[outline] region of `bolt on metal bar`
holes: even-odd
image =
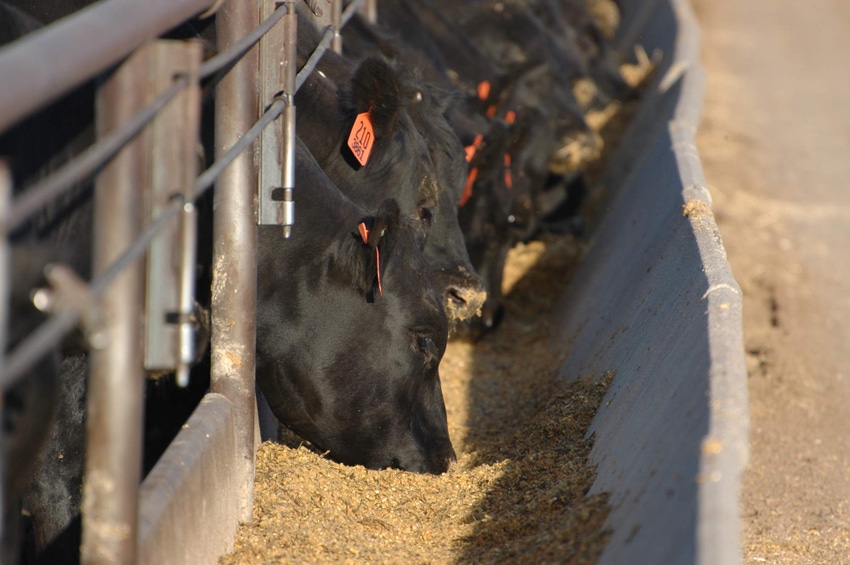
[[[142,261],[137,260],[124,269],[96,301],[101,314],[101,330],[109,337],[105,347],[91,349],[89,356],[89,371],[87,389],[86,450],[83,488],[81,562],[85,565],[135,564],[138,514],[138,488],[141,478],[144,375],[142,356],[141,310],[143,302]],[[93,271],[98,274],[108,269],[138,237],[144,184],[144,156],[142,140],[137,138],[122,150],[99,175],[95,183],[94,219]],[[120,127],[143,106],[148,89],[148,70],[153,45],[149,44],[135,52],[99,87],[96,102],[98,135]]]
[[[186,76],[179,76],[173,85],[159,95],[149,104],[121,127],[91,146],[82,154],[63,166],[54,173],[25,190],[15,201],[5,217],[6,230],[13,231],[22,225],[28,217],[68,190],[73,186],[94,174],[111,159],[150,122],[156,117],[159,112],[187,86],[188,82]]]
[[[87,7],[0,49],[0,77],[5,77],[0,94],[0,132],[5,130],[28,115],[112,66],[130,54],[147,40],[163,33],[209,8],[214,4],[214,0],[145,0],[106,0]]]
[[[236,425],[239,474],[240,519],[249,520],[253,514],[254,451],[256,340],[256,315],[257,279],[256,252],[257,232],[254,204],[257,182],[253,153],[242,153],[218,178],[214,195],[213,242],[213,268],[211,302],[211,390],[222,394],[233,403]],[[258,110],[256,75],[259,67],[257,50],[253,47],[231,70],[215,88],[215,139],[216,159],[224,155],[256,121]],[[255,3],[238,0],[228,0],[219,9],[216,19],[216,30],[220,49],[225,50],[236,43],[257,25],[260,13]]]

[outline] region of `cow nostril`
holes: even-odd
[[[457,288],[453,287],[449,287],[446,292],[446,295],[450,303],[460,306],[466,305],[466,300],[462,297],[461,293]]]

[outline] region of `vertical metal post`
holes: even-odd
[[[339,54],[342,54],[342,35],[341,37],[343,3],[342,0],[332,0],[331,9],[331,19],[330,23],[334,28],[334,35],[331,46],[334,51]]]
[[[246,521],[252,517],[254,469],[254,433],[256,402],[254,384],[256,360],[256,246],[257,232],[254,203],[257,183],[253,153],[245,152],[236,159],[217,180],[214,197],[213,279],[211,297],[211,388],[233,402],[236,421],[239,461],[242,471],[241,518]],[[258,65],[257,47],[245,55],[222,80],[216,88],[215,107],[215,157],[219,157],[239,139],[255,121],[258,112],[255,82]],[[227,0],[217,12],[216,25],[219,52],[226,49],[259,24],[259,11],[256,3],[237,0]]]
[[[11,186],[11,176],[6,161],[0,158],[0,360],[4,357],[7,345],[11,289],[11,267],[10,248],[6,230],[6,216],[10,207],[12,191]],[[7,536],[6,527],[6,502],[5,497],[9,494],[6,490],[6,476],[3,450],[0,448],[0,540],[4,541]],[[0,386],[0,422],[3,421],[5,390]],[[0,376],[5,371],[0,361]],[[0,560],[3,559],[4,551],[0,547]],[[11,535],[16,535],[13,531]]]
[[[377,0],[365,0],[359,10],[362,15],[367,19],[367,21],[373,24],[377,23]]]
[[[284,21],[284,42],[283,59],[286,63],[283,72],[282,80],[286,106],[282,118],[282,132],[283,140],[280,157],[282,173],[283,200],[281,212],[281,220],[284,237],[289,238],[295,221],[294,212],[293,192],[295,185],[296,110],[295,103],[297,64],[297,17],[295,13],[294,4],[291,4],[289,13]]]
[[[191,317],[193,311],[196,264],[197,214],[192,202],[186,202],[179,222],[159,234],[152,243],[147,259],[145,366],[148,370],[175,370],[178,384],[187,387],[190,366],[194,357],[194,328]],[[156,218],[177,194],[189,200],[193,192],[198,168],[197,148],[201,98],[198,76],[202,55],[202,44],[195,41],[160,40],[155,43],[151,65],[151,97],[170,86],[177,74],[187,75],[188,85],[159,115],[146,133],[146,151],[152,164],[149,200],[150,218]]]
[[[142,406],[144,379],[141,344],[142,262],[138,260],[117,276],[98,301],[108,342],[103,349],[91,351],[87,397],[87,443],[85,475],[83,489],[81,561],[87,565],[123,565],[135,563],[136,553],[138,492],[141,474]],[[97,178],[95,187],[93,268],[95,275],[103,272],[130,244],[138,234],[142,207],[143,169],[142,142],[137,139],[122,150]],[[148,48],[141,48],[100,86],[97,96],[96,129],[100,137],[118,127],[143,106],[146,93],[148,62]]]

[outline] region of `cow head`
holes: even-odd
[[[308,190],[315,197],[317,188],[298,174],[304,197],[298,201],[302,231],[284,243],[279,228],[261,226],[260,240],[257,380],[276,416],[285,425],[339,462],[375,468],[392,467],[416,472],[443,473],[455,457],[448,433],[438,368],[447,340],[447,321],[431,271],[420,249],[416,231],[401,213],[395,200],[385,200],[373,216],[340,212],[340,205],[329,207],[326,202],[312,213]],[[367,230],[365,240],[358,226],[362,223]]]

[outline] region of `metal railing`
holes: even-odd
[[[97,90],[98,140],[82,154],[12,198],[11,180],[4,162],[0,162],[0,362],[0,393],[23,377],[76,326],[82,325],[91,346],[88,413],[86,468],[83,486],[83,563],[135,563],[144,367],[173,370],[185,387],[194,347],[190,317],[193,299],[196,246],[196,200],[215,184],[210,388],[233,402],[241,471],[239,520],[250,519],[253,501],[255,396],[256,224],[253,195],[272,213],[258,216],[261,223],[280,223],[288,236],[294,223],[294,94],[330,44],[341,51],[339,28],[360,8],[374,21],[374,1],[354,0],[342,11],[341,0],[330,1],[330,22],[315,53],[296,77],[296,0],[275,1],[153,0],[141,4],[132,0],[104,0],[0,49],[0,75],[6,78],[0,91],[0,133],[82,84],[108,71]],[[87,285],[64,265],[53,265],[45,275],[51,287],[34,292],[35,306],[52,313],[49,319],[7,353],[8,301],[11,279],[8,235],[50,202],[94,177],[95,183],[93,278]],[[159,35],[206,11],[215,10],[219,54],[202,64],[197,42],[154,40]],[[200,83],[215,79],[215,162],[198,176],[194,156],[200,123]],[[139,324],[145,286],[147,290],[146,347],[142,351]],[[284,73],[264,73],[259,93],[254,78],[265,60]],[[251,153],[244,151],[259,139],[259,176]],[[139,217],[139,202],[151,201],[151,218]],[[147,253],[148,272],[145,284],[142,259]],[[284,200],[274,199],[275,188],[283,188]],[[180,265],[174,273],[155,265]],[[316,14],[318,4],[305,0]]]

